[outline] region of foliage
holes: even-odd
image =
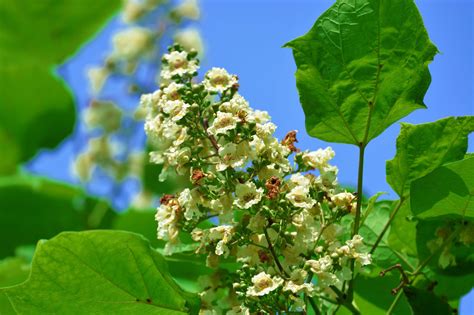
[[[0,210],[0,227],[2,242],[0,249],[0,258],[12,255],[17,247],[23,245],[35,244],[39,239],[50,238],[64,230],[77,231],[88,229],[108,228],[116,215],[107,202],[86,195],[82,189],[44,178],[31,176],[14,176],[10,177],[0,177],[0,199],[2,203]]]
[[[311,31],[285,45],[292,48],[297,67],[296,80],[302,106],[305,111],[307,132],[312,136],[328,141],[364,145],[384,131],[387,127],[416,109],[424,108],[423,98],[430,82],[428,65],[438,51],[430,41],[417,8],[412,0],[389,1],[371,0],[356,1],[338,0],[333,6],[320,16]]]
[[[117,10],[118,1],[87,0],[67,2],[29,0],[26,4],[8,0],[0,3],[0,78],[1,92],[0,144],[3,153],[0,163],[0,230],[3,234],[0,255],[0,310],[1,314],[78,313],[208,314],[230,311],[226,314],[274,313],[278,311],[349,314],[453,314],[461,296],[473,288],[474,280],[474,211],[472,201],[474,189],[474,157],[467,150],[468,135],[474,131],[474,117],[452,117],[417,125],[402,123],[395,157],[386,164],[387,181],[400,198],[396,200],[379,200],[381,192],[367,199],[362,197],[365,147],[388,127],[418,108],[426,108],[423,99],[430,83],[428,67],[438,50],[431,42],[413,0],[339,0],[320,17],[308,33],[285,44],[292,49],[297,67],[296,83],[306,118],[308,134],[323,140],[359,146],[359,167],[357,192],[344,191],[336,182],[337,168],[328,164],[334,153],[329,149],[298,153],[295,132],[291,132],[280,142],[272,136],[275,127],[266,113],[252,110],[238,92],[238,78],[217,67],[208,72],[201,83],[194,79],[198,68],[197,53],[174,45],[164,57],[159,90],[144,96],[134,118],[147,116],[146,129],[150,139],[146,154],[127,151],[127,156],[119,160],[108,145],[113,133],[120,132],[125,115],[115,104],[97,98],[85,116],[90,128],[101,129],[98,141],[90,141],[86,157],[75,166],[86,179],[95,165],[112,173],[117,182],[130,175],[138,177],[144,188],[142,208],[147,208],[156,194],[179,192],[175,195],[163,195],[158,211],[130,209],[119,215],[103,200],[88,195],[83,188],[18,172],[18,166],[44,148],[53,148],[72,131],[75,117],[73,97],[54,71]],[[125,2],[123,18],[134,27],[114,39],[114,53],[89,75],[98,92],[110,74],[134,78],[135,67],[149,54],[149,40],[142,41],[141,19],[162,3],[158,1]],[[196,19],[200,13],[195,0],[186,0],[166,14],[170,25],[179,26],[185,19]],[[154,86],[142,90],[131,84],[133,96],[153,91]],[[181,177],[163,185],[160,181],[176,171]],[[152,35],[155,43],[160,43],[161,33]],[[142,159],[150,153],[151,163]]]
[[[75,118],[75,111],[73,97],[61,79],[54,73],[55,67],[61,63],[70,55],[104,23],[117,9],[120,0],[109,1],[105,0],[43,1],[30,0],[21,2],[13,0],[5,0],[0,3],[0,81],[3,90],[0,96],[0,109],[2,113],[0,120],[0,145],[5,153],[0,161],[0,174],[10,174],[15,172],[18,163],[29,160],[40,148],[53,148],[72,132]],[[54,128],[54,132],[47,128],[41,128],[46,125]]]
[[[166,263],[162,256],[152,249],[147,241],[138,235],[126,232],[112,231],[90,231],[88,232],[64,232],[48,241],[39,242],[35,255],[30,276],[27,281],[19,285],[0,290],[0,295],[8,298],[15,313],[25,313],[34,314],[58,312],[65,314],[80,313],[110,313],[185,314],[199,307],[199,301],[196,296],[183,292],[168,275]]]

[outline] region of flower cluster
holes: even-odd
[[[158,226],[158,238],[168,241],[164,252],[171,255],[180,243],[180,233],[189,233],[197,244],[196,253],[207,256],[207,265],[218,270],[202,294],[202,314],[231,314],[270,313],[301,311],[305,308],[304,296],[319,298],[331,294],[329,286],[342,288],[343,282],[352,277],[350,265],[353,261],[357,268],[371,263],[371,256],[364,251],[361,235],[351,235],[341,222],[342,218],[350,215],[357,200],[356,196],[340,188],[337,181],[338,168],[329,164],[336,153],[330,148],[302,152],[296,148],[296,131],[290,131],[281,142],[274,135],[276,128],[267,112],[252,109],[239,91],[238,78],[221,68],[213,68],[206,73],[202,82],[196,80],[198,65],[196,54],[187,53],[176,44],[163,58],[162,83],[159,90],[142,96],[140,106],[147,109],[145,132],[158,149],[150,154],[151,162],[163,164],[163,170],[159,177],[162,182],[171,171],[188,176],[192,186],[175,195],[164,195],[156,215]],[[219,268],[221,262],[234,262],[238,267],[223,273]],[[228,300],[214,298],[224,287]]]
[[[141,94],[156,88],[155,84],[148,85],[150,72],[153,76],[162,65],[157,61],[163,42],[172,38],[188,50],[203,54],[203,46],[200,33],[188,23],[200,18],[200,10],[196,0],[165,1],[161,0],[125,0],[120,16],[125,24],[111,39],[113,50],[107,54],[103,63],[88,69],[87,73],[91,87],[92,99],[84,112],[83,119],[86,128],[87,146],[77,156],[72,168],[76,176],[84,184],[92,182],[103,173],[108,177],[111,194],[117,194],[117,190],[123,187],[116,183],[133,177],[144,179],[149,168],[145,156],[147,156],[143,147],[131,146],[132,142],[143,142],[135,140],[142,134],[142,121],[145,117],[142,108],[129,110],[115,94],[120,88],[114,89],[114,97],[106,96],[108,85],[113,83],[108,81],[111,76],[121,79],[119,85],[128,84],[123,91],[127,98],[138,98]],[[141,209],[150,208],[155,197],[153,191],[163,189],[159,187],[149,187],[142,181],[143,190],[135,196],[131,204],[135,208]],[[191,69],[191,65],[185,64],[187,60],[178,53],[170,56],[166,62],[175,68],[168,67],[168,78],[185,69]],[[146,68],[148,71],[135,71],[140,68]]]

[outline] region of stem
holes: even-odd
[[[313,298],[309,296],[307,296],[307,299],[310,303],[316,315],[320,315],[322,314],[315,302]]]
[[[358,234],[360,222],[361,212],[363,188],[363,174],[364,162],[365,144],[361,143],[359,147],[359,159],[358,172],[357,195],[357,200],[356,211],[352,236]]]
[[[370,255],[371,253],[372,255],[378,246],[389,227],[405,200],[402,196],[398,201],[397,205],[391,213],[389,219],[386,223],[381,232],[378,236],[370,251]]]
[[[335,286],[329,286],[338,297],[338,302],[352,312],[352,314],[359,315],[360,315],[360,311],[352,304],[352,299],[347,299],[347,296],[342,292]]]
[[[264,234],[268,244],[268,247],[272,255],[277,266],[281,273],[285,275],[287,277],[289,277],[289,275],[284,269],[280,262],[272,244],[266,228],[264,228]]]
[[[391,315],[393,312],[400,299],[403,292],[403,290],[399,290],[401,291],[398,291],[396,296],[389,308],[386,314],[387,315]]]
[[[219,147],[216,140],[213,135],[209,134],[207,130],[209,128],[207,119],[203,119],[202,122],[202,124],[204,128],[205,132],[213,147],[214,148],[217,155],[219,154]]]
[[[359,146],[359,157],[358,172],[357,195],[357,200],[356,211],[353,230],[352,237],[357,234],[358,234],[360,225],[361,213],[362,200],[363,188],[363,180],[364,156],[366,143],[362,142]],[[352,301],[354,287],[354,282],[355,276],[354,272],[355,266],[355,260],[352,259],[350,263],[350,267],[352,278],[349,282],[348,291],[348,296],[350,301]],[[345,284],[344,282],[343,288],[345,288]]]

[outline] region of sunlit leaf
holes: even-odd
[[[474,131],[474,117],[469,116],[465,117],[451,117],[439,120],[435,122],[416,125],[404,123],[401,128],[400,134],[397,139],[397,151],[394,159],[387,161],[386,167],[387,181],[396,192],[401,196],[408,196],[411,182],[428,174],[438,167],[445,163],[463,159],[467,149],[468,134]]]
[[[413,0],[386,1],[376,0],[338,0],[331,8],[322,14],[308,33],[285,45],[292,48],[297,67],[296,80],[301,102],[306,116],[306,129],[310,135],[326,141],[356,144],[367,143],[384,131],[387,127],[416,109],[425,107],[423,99],[430,82],[428,65],[438,50],[430,41],[417,8]]]
[[[199,308],[198,296],[182,291],[172,279],[169,274],[163,257],[151,248],[148,242],[137,234],[120,231],[88,231],[86,232],[65,232],[48,241],[43,241],[39,243],[33,262],[31,275],[28,281],[17,286],[0,290],[0,296],[7,296],[18,314],[45,314],[49,313],[76,314],[106,313],[111,314],[196,314]]]

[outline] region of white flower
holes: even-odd
[[[148,94],[144,94],[140,97],[140,101],[139,106],[145,109],[147,114],[152,112],[153,111],[158,111],[158,107],[160,100],[162,96],[162,92],[161,90],[157,90],[157,91]]]
[[[84,121],[87,127],[92,129],[97,128],[102,128],[106,132],[112,132],[120,128],[122,117],[122,109],[115,104],[111,102],[107,102],[95,101],[85,110],[84,115]]]
[[[169,101],[170,100],[175,100],[180,99],[179,88],[180,90],[183,86],[183,84],[179,84],[175,82],[172,82],[163,88],[163,93]]]
[[[291,190],[287,195],[286,193],[286,198],[296,207],[298,207],[308,209],[312,208],[316,203],[316,201],[309,196],[309,190],[307,187],[301,186],[297,186]]]
[[[316,182],[320,187],[321,189],[326,191],[333,188],[337,186],[338,182],[337,181],[338,168],[335,166],[329,166],[324,169],[320,171],[320,176],[318,176]]]
[[[164,162],[163,153],[164,152],[158,151],[153,151],[149,153],[149,161],[154,164],[161,164]]]
[[[275,124],[271,122],[268,122],[264,124],[257,123],[256,126],[256,132],[257,136],[261,138],[261,139],[265,139],[272,136],[276,129],[277,128]],[[277,143],[276,139],[274,139]]]
[[[151,41],[151,33],[148,29],[141,27],[132,27],[118,33],[114,35],[113,40],[112,38],[114,49],[114,55],[118,57],[128,60],[132,60],[137,58],[149,48]]]
[[[188,135],[188,127],[182,127],[179,132],[176,138],[177,139],[173,141],[173,146],[178,146],[182,144],[183,142],[189,138]]]
[[[328,162],[335,157],[335,153],[330,146],[325,149],[318,149],[317,151],[305,152],[302,153],[302,159],[304,164],[310,167],[322,170],[328,167]]]
[[[270,119],[271,118],[267,111],[256,110],[252,112],[251,113],[247,119],[248,121],[253,122],[260,124],[264,124],[268,122]]]
[[[87,74],[88,78],[90,82],[92,92],[95,94],[99,93],[102,89],[109,75],[109,71],[107,68],[103,67],[93,67],[88,69]]]
[[[212,241],[219,240],[216,246],[215,250],[215,254],[219,256],[222,255],[227,256],[229,252],[229,248],[227,247],[227,243],[231,240],[234,232],[234,227],[230,225],[222,225],[209,229],[209,240]]]
[[[317,260],[308,260],[306,261],[306,265],[308,265],[313,273],[315,273],[326,272],[330,270],[333,264],[333,259],[329,256],[327,255]]]
[[[216,68],[214,67],[206,73],[203,83],[206,89],[211,92],[216,92],[221,93],[230,88],[238,82],[236,77],[228,73],[225,69],[221,68]]]
[[[219,148],[219,155],[221,158],[219,162],[216,166],[217,171],[223,171],[229,167],[236,168],[241,166],[245,164],[247,157],[248,148],[245,147],[249,145],[244,142],[237,145],[233,143],[228,143],[224,146]]]
[[[218,111],[216,117],[213,122],[211,126],[207,130],[210,134],[215,135],[222,134],[226,134],[227,132],[228,131],[236,128],[238,120],[233,114]]]
[[[358,263],[359,262],[362,266],[368,265],[372,263],[372,259],[371,254],[365,253],[356,253],[354,256],[354,257]]]
[[[267,294],[275,290],[282,285],[284,281],[280,277],[276,276],[272,278],[271,275],[267,274],[264,272],[260,272],[260,273],[252,277],[253,286],[248,288],[246,294],[249,296],[262,296]]]
[[[179,205],[176,200],[171,200],[165,204],[161,204],[158,208],[154,219],[158,222],[157,235],[158,239],[167,240],[169,244],[174,244],[179,242],[178,233],[179,235],[179,230],[177,224],[179,218],[177,214],[179,211]],[[165,254],[170,254],[171,248],[170,246],[167,246],[167,250],[165,250]]]
[[[247,115],[251,112],[251,110],[248,103],[240,94],[236,93],[231,100],[227,101],[220,105],[219,110],[225,112],[231,113],[235,115],[239,115],[238,114],[243,112]],[[245,119],[248,120],[248,115]]]
[[[193,198],[192,193],[190,189],[186,188],[179,194],[178,199],[179,204],[185,209],[184,216],[186,220],[191,220],[195,217],[200,217],[202,213],[200,211],[197,204],[195,199]]]
[[[237,198],[234,202],[234,204],[243,209],[248,209],[254,205],[259,203],[263,195],[264,190],[261,188],[257,189],[255,184],[252,182],[248,182],[244,184],[237,184],[235,193]]]
[[[336,206],[342,207],[346,207],[350,206],[353,201],[354,201],[355,197],[353,194],[346,192],[342,192],[332,196],[331,200],[333,201]]]
[[[162,110],[167,114],[169,114],[172,121],[178,121],[182,119],[185,116],[190,105],[186,103],[181,100],[174,100],[172,101],[168,101],[163,104]]]
[[[291,280],[287,282],[286,283],[283,288],[283,291],[290,291],[295,294],[304,293],[310,295],[308,296],[312,296],[314,289],[313,285],[309,283],[297,284]]]
[[[357,234],[355,235],[354,235],[352,239],[347,241],[346,242],[347,245],[352,248],[356,249],[360,247],[363,243],[363,237]]]
[[[309,178],[305,176],[300,173],[295,173],[297,174],[293,174],[290,178],[290,183],[291,183],[295,186],[301,186],[309,189],[311,182]]]
[[[187,18],[192,20],[196,20],[199,19],[200,15],[200,10],[198,5],[197,0],[184,0],[181,4],[174,9],[174,13],[178,16],[182,18]]]
[[[186,74],[192,74],[198,70],[198,66],[195,60],[187,60],[188,54],[184,51],[179,52],[177,51],[173,51],[163,56],[164,61],[163,68],[161,72],[161,76],[166,80],[171,79],[174,75],[182,76]]]
[[[185,50],[189,51],[196,50],[197,52],[202,54],[204,50],[203,45],[202,39],[198,30],[194,28],[188,28],[186,29],[177,31],[174,37],[175,42],[176,42],[182,46]]]
[[[89,181],[91,177],[94,167],[94,162],[91,155],[87,152],[78,155],[72,167],[73,169],[73,173],[83,182]]]
[[[136,0],[127,0],[129,1],[125,1],[122,18],[125,23],[132,23],[138,20],[147,10],[147,8],[145,4]]]

